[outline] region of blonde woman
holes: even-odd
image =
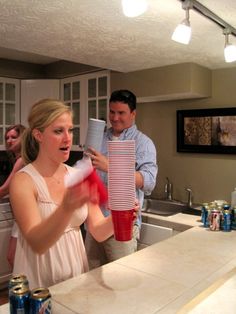
[[[95,183],[92,188],[85,182],[66,189],[64,182],[65,175],[74,173],[75,169],[63,163],[69,158],[72,141],[73,131],[72,114],[70,108],[58,100],[45,99],[33,105],[28,118],[29,128],[25,131],[22,144],[22,157],[26,166],[13,176],[10,186],[10,199],[16,221],[19,227],[19,234],[13,273],[24,273],[28,277],[31,288],[42,286],[47,287],[82,273],[88,271],[88,262],[80,229],[80,225],[86,221],[90,233],[99,241],[103,241],[113,234],[113,227],[111,217],[104,218],[99,206],[93,202],[97,196],[97,188]]]

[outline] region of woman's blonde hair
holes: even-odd
[[[45,128],[49,126],[54,120],[64,113],[72,113],[70,107],[66,105],[61,101],[53,99],[43,99],[33,105],[29,114],[28,119],[29,128],[24,131],[22,142],[22,158],[25,164],[32,162],[37,158],[39,150],[39,145],[32,133],[33,129],[37,129],[42,132],[43,132]]]

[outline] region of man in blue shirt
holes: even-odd
[[[157,173],[156,149],[151,139],[137,129],[135,122],[136,110],[136,97],[130,90],[117,90],[112,93],[109,102],[109,118],[111,126],[104,134],[101,152],[99,152],[90,147],[88,154],[91,158],[93,166],[97,169],[102,180],[107,186],[108,160],[108,151],[107,142],[115,140],[135,140],[135,145],[136,163],[135,170],[136,196],[139,202],[140,210],[138,218],[135,223],[133,230],[133,238],[129,241],[121,242],[112,237],[101,243],[96,242],[89,233],[87,233],[85,242],[90,268],[91,269],[112,261],[137,251],[137,242],[141,225],[141,210],[143,203],[144,195],[150,195],[155,186]],[[104,208],[103,212],[105,216],[110,215],[110,211]]]

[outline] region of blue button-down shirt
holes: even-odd
[[[129,128],[124,130],[117,139],[120,140],[135,140],[136,160],[135,170],[140,172],[143,178],[143,185],[142,189],[136,189],[136,196],[139,202],[140,210],[143,205],[144,195],[150,195],[156,184],[156,179],[158,170],[156,157],[156,149],[154,144],[150,138],[138,130],[135,124]],[[113,140],[112,128],[109,128],[104,134],[102,146],[101,153],[106,156],[108,155],[108,147],[107,142]],[[99,175],[106,186],[108,182],[108,178],[107,173],[102,171],[98,171]],[[141,223],[141,209],[139,216],[137,220],[137,223],[140,227]],[[103,212],[106,217],[111,212],[103,208]]]

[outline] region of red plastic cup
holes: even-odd
[[[131,210],[111,210],[112,218],[114,229],[114,236],[117,241],[128,241],[132,239],[133,227],[133,215],[134,211],[133,209]]]

